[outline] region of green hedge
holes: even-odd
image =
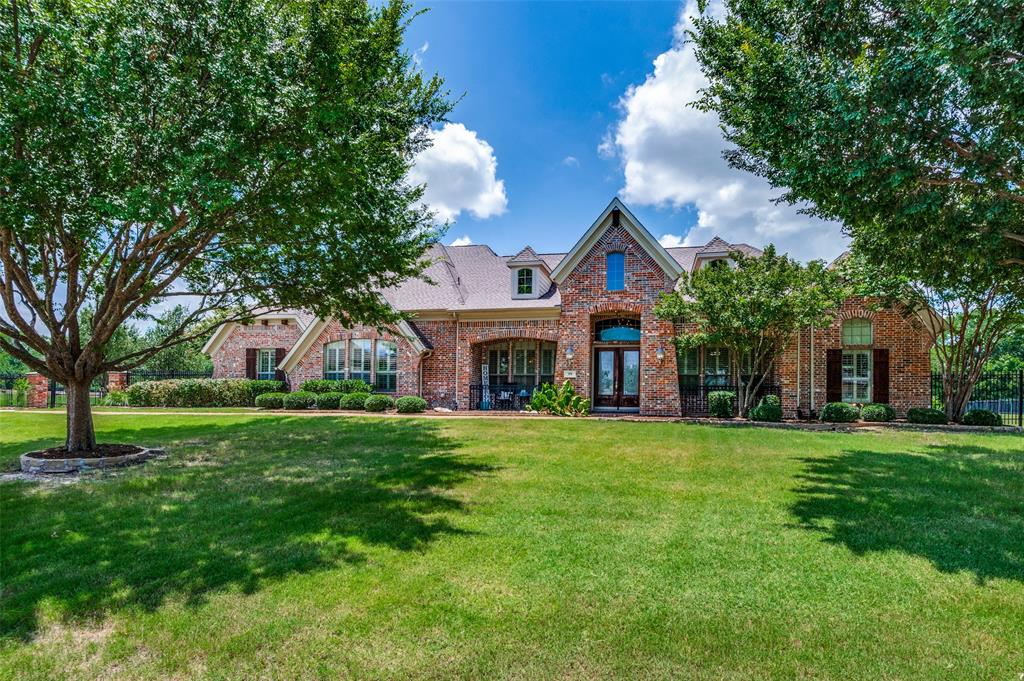
[[[300,387],[300,390],[321,394],[324,393],[342,393],[347,394],[360,392],[373,393],[373,386],[359,379],[332,380],[322,379],[315,379],[303,382]]]
[[[864,421],[875,422],[881,422],[892,421],[895,417],[895,411],[890,405],[881,403],[871,403],[863,406],[861,410],[861,417]]]
[[[983,409],[974,409],[965,414],[962,420],[963,425],[984,426],[989,426],[991,427],[1003,425],[1000,415],[992,411]]]
[[[296,410],[308,409],[314,407],[316,403],[316,394],[308,391],[296,391],[296,392],[284,394],[283,405],[285,409]]]
[[[775,395],[765,395],[757,406],[750,410],[749,416],[751,420],[755,421],[772,422],[782,422],[782,411],[779,397]]]
[[[255,405],[262,409],[283,409],[283,399],[286,397],[287,393],[265,393],[258,396],[255,401]]]
[[[907,421],[911,423],[922,424],[947,424],[948,420],[944,412],[933,408],[910,408],[907,413]]]
[[[337,392],[324,392],[316,395],[316,407],[319,409],[338,409],[343,393]]]
[[[239,407],[254,406],[256,397],[262,394],[273,392],[281,392],[285,387],[282,381],[266,381],[246,379],[170,379],[155,381],[144,381],[132,384],[127,390],[127,399],[129,406],[138,407]]]
[[[382,412],[394,408],[395,404],[393,399],[390,396],[382,394],[372,394],[367,397],[364,403],[364,410],[371,412]]]
[[[856,421],[860,415],[858,408],[854,405],[842,402],[827,403],[821,414],[821,420],[826,422],[841,423],[847,423]]]
[[[398,412],[403,413],[421,413],[425,411],[427,407],[427,402],[423,398],[416,396],[409,395],[400,397],[395,401],[395,406]]]
[[[365,392],[356,392],[352,393],[346,394],[341,398],[339,405],[341,409],[352,410],[360,410],[364,409],[364,404],[366,400],[370,395]]]
[[[730,391],[713,391],[708,394],[708,405],[710,416],[718,418],[733,418],[733,402],[737,393]]]

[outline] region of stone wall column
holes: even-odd
[[[49,379],[41,374],[36,372],[32,372],[27,375],[28,384],[29,383],[26,401],[26,406],[30,408],[47,408],[49,405]]]

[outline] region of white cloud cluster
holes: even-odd
[[[462,123],[446,123],[442,128],[432,133],[433,144],[418,155],[409,175],[410,182],[426,185],[424,200],[441,221],[454,220],[464,211],[482,219],[500,215],[505,212],[507,205],[504,181],[497,178],[497,163],[493,148],[474,131],[467,129]]]
[[[450,246],[466,246],[474,244],[472,240],[468,235],[464,234],[451,242]]]
[[[622,196],[627,202],[671,208],[695,205],[699,221],[685,237],[685,245],[702,245],[716,235],[733,243],[746,242],[759,247],[770,242],[803,261],[815,258],[832,259],[845,249],[847,242],[838,225],[800,214],[798,207],[772,202],[781,192],[770,187],[762,178],[729,167],[721,155],[726,144],[721,136],[717,114],[699,111],[691,106],[706,83],[686,34],[698,12],[695,0],[688,0],[675,27],[673,47],[653,60],[654,70],[641,85],[631,86],[620,100],[622,116],[602,141],[598,150],[604,157],[617,156],[621,160],[625,178]],[[668,234],[661,238],[662,245],[681,245],[679,236]],[[721,16],[721,2],[711,2],[709,10]]]

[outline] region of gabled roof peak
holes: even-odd
[[[539,257],[532,247],[527,245],[514,256],[508,260],[508,265],[519,264],[532,264],[540,261]]]
[[[698,252],[699,254],[710,253],[723,253],[735,250],[735,247],[722,239],[716,235],[703,247]]]

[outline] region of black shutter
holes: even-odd
[[[279,366],[287,353],[285,348],[275,348],[275,367]],[[275,379],[279,381],[285,381],[285,372],[279,368],[275,370]]]
[[[842,401],[842,349],[828,349],[826,353],[826,399],[828,403]]]
[[[889,349],[873,349],[873,374],[872,378],[873,384],[873,388],[872,401],[876,403],[889,403]]]
[[[246,378],[255,379],[257,375],[257,358],[258,348],[246,348],[245,352],[246,361]]]

